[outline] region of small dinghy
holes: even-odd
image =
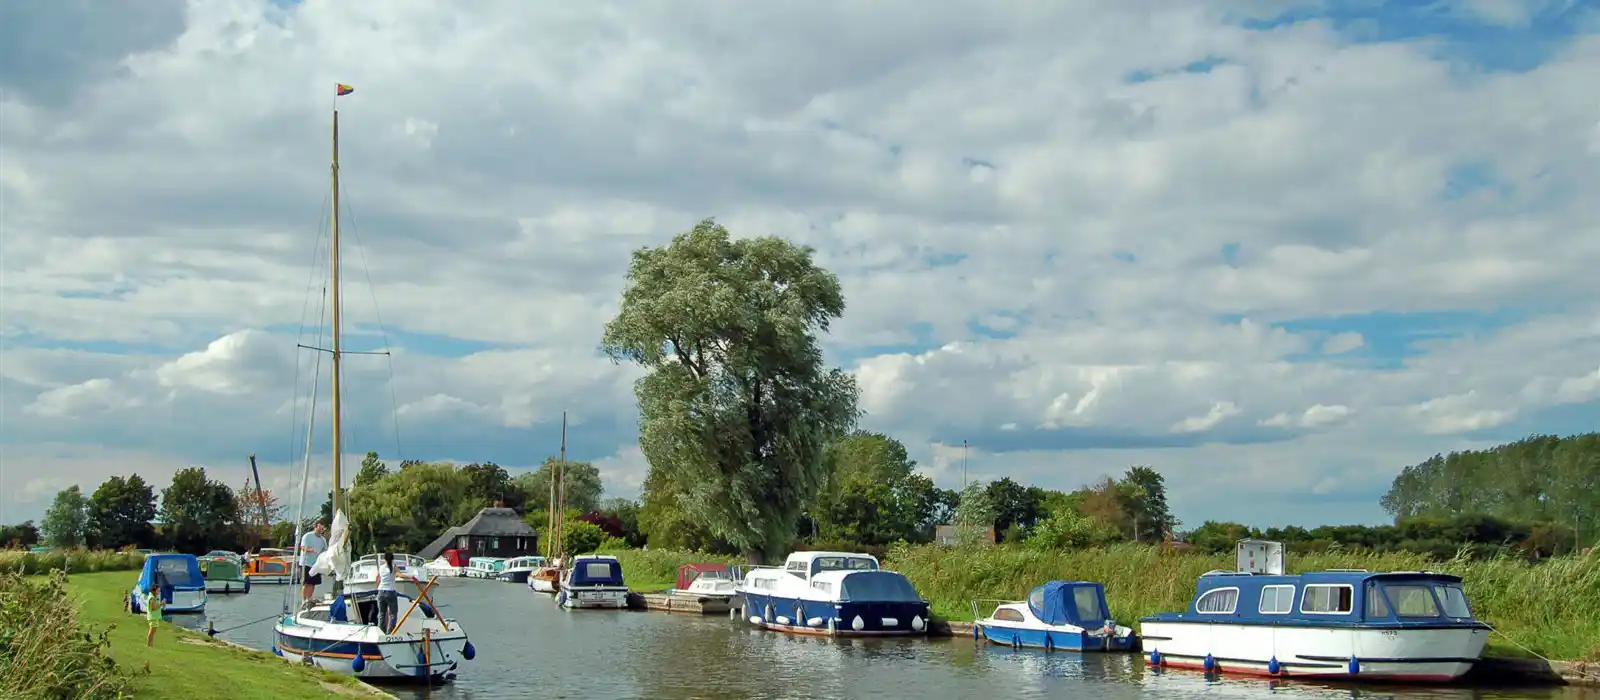
[[[1094,582],[1053,580],[1035,588],[1026,601],[1000,603],[988,617],[975,621],[974,632],[992,643],[1006,646],[1079,651],[1131,651],[1137,646],[1137,637],[1133,629],[1118,625],[1111,619],[1102,585]]]

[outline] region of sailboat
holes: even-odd
[[[554,595],[558,592],[563,573],[564,546],[562,539],[564,524],[564,465],[567,419],[564,411],[562,426],[560,457],[557,465],[553,468],[550,481],[550,495],[546,533],[546,565],[530,574],[527,579],[528,587],[535,592]]]
[[[343,354],[341,347],[340,254],[340,213],[338,109],[334,108],[332,126],[332,203],[329,296],[332,323],[331,370],[332,474],[332,521],[327,546],[314,562],[312,573],[334,577],[332,595],[300,603],[298,586],[293,587],[296,601],[275,624],[273,652],[286,659],[369,680],[388,679],[439,682],[453,679],[460,659],[472,660],[476,652],[458,621],[444,618],[428,596],[429,583],[414,596],[398,592],[397,619],[388,630],[379,625],[376,590],[344,591],[343,583],[350,580],[352,568],[349,523],[345,512],[341,475],[342,443],[340,365]],[[304,509],[304,493],[310,466],[312,421],[308,421],[307,444],[300,507]],[[335,98],[354,92],[348,85],[337,84]],[[314,393],[311,411],[315,414]]]

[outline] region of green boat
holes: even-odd
[[[231,561],[217,559],[206,562],[204,574],[207,592],[228,594],[235,593],[249,593],[251,586],[249,580],[245,577],[239,564]]]

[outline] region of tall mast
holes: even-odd
[[[564,410],[562,425],[560,453],[557,469],[555,474],[558,487],[557,504],[558,502],[557,530],[562,540],[564,540],[564,497],[565,493],[564,474],[566,442],[567,414]],[[562,554],[564,557],[564,541],[559,541],[562,546]]]
[[[340,276],[340,206],[338,128],[338,112],[336,108],[333,112],[332,141],[332,195],[332,217],[330,251],[330,292],[332,327],[332,383],[331,400],[333,449],[332,464],[333,489],[332,496],[332,509],[335,514],[342,509],[341,482],[342,440],[341,401],[341,307]]]

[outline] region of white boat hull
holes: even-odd
[[[207,601],[207,591],[202,589],[184,589],[174,590],[172,594],[172,601],[162,604],[160,612],[165,614],[204,613]],[[145,614],[143,592],[136,587],[130,592],[132,612],[139,614]]]
[[[1451,681],[1466,673],[1480,656],[1488,638],[1488,630],[1465,627],[1407,629],[1360,627],[1313,627],[1150,621],[1140,623],[1146,661],[1158,666],[1255,675],[1412,681]]]
[[[555,582],[551,579],[539,578],[530,576],[527,582],[530,589],[534,592],[552,594],[556,592]]]
[[[627,607],[627,600],[628,590],[624,588],[589,589],[585,588],[561,590],[558,602],[564,607],[570,609],[623,609]]]
[[[305,635],[302,631],[279,625],[275,649],[279,656],[293,663],[307,663],[329,671],[365,679],[441,679],[453,676],[468,642],[464,635],[433,637],[426,640],[427,655],[423,651],[425,644],[421,635],[407,635],[405,639],[391,642],[360,643],[320,634]],[[381,631],[367,625],[372,632],[357,635],[358,639],[382,639]],[[363,659],[358,672],[354,656],[358,648]],[[342,632],[353,626],[346,625],[338,632]]]

